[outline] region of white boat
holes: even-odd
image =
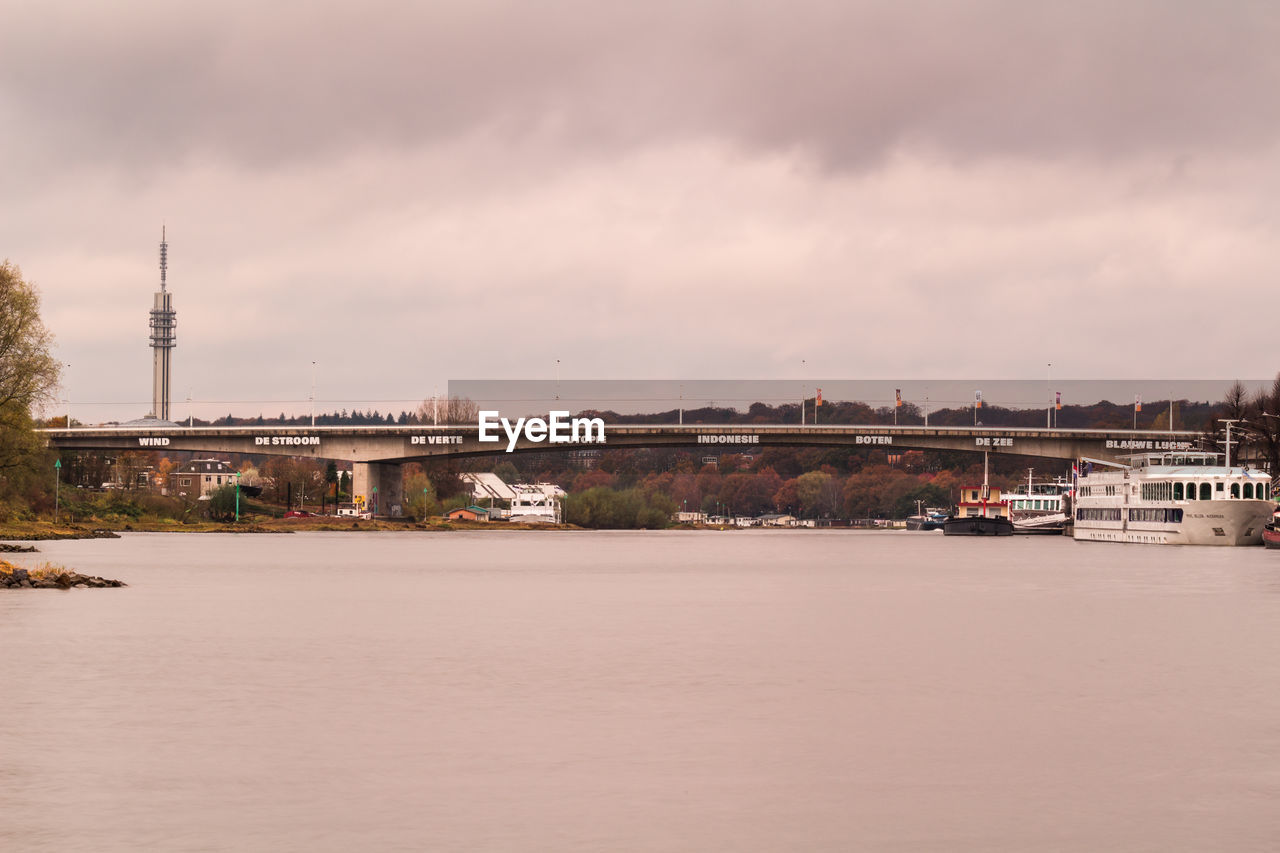
[[[1225,464],[1221,453],[1178,451],[1134,456],[1128,465],[1088,460],[1081,470],[1076,488],[1073,535],[1076,540],[1160,544],[1223,545],[1260,545],[1263,528],[1270,519],[1275,505],[1270,501],[1271,479],[1264,471]]]
[[[508,518],[509,522],[559,524],[561,520],[560,503],[553,495],[542,489],[516,486],[515,495],[511,502]]]
[[[1071,485],[1064,479],[1035,482],[1032,477],[1033,470],[1029,470],[1027,481],[1013,490],[1004,492],[1003,497],[1009,504],[1011,518],[1016,533],[1062,533],[1069,518]]]

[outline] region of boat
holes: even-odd
[[[518,486],[514,488],[515,496],[511,501],[508,517],[509,522],[559,524],[561,520],[560,503],[548,490],[536,487],[522,487]]]
[[[1271,522],[1264,526],[1262,534],[1263,543],[1267,548],[1274,549],[1280,549],[1280,509],[1277,509],[1272,518]]]
[[[948,514],[946,510],[939,508],[922,508],[923,502],[917,500],[917,514],[910,516],[906,519],[906,529],[914,531],[930,531],[942,529]]]
[[[986,461],[988,456],[984,453],[984,481],[982,485],[962,487],[960,499],[955,513],[944,522],[943,530],[945,535],[998,536],[1012,535],[1014,531],[1008,502],[1001,499],[1001,489],[989,486]]]
[[[1033,477],[1034,469],[1028,469],[1028,478],[1026,484],[1021,484],[1014,490],[1004,492],[1001,497],[1009,503],[1011,520],[1016,533],[1037,534],[1063,534],[1070,518],[1070,484],[1064,477],[1050,481],[1035,481]]]
[[[1217,452],[1175,451],[1129,456],[1128,463],[1082,460],[1076,488],[1073,535],[1076,540],[1155,544],[1242,546],[1262,543],[1263,530],[1274,514],[1271,477],[1262,470],[1233,466]]]

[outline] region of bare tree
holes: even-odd
[[[455,396],[449,397],[435,397],[424,400],[415,413],[419,422],[424,424],[461,425],[474,425],[478,422],[479,406],[472,399]]]
[[[1280,474],[1280,373],[1278,373],[1269,389],[1262,389],[1251,400],[1251,424],[1259,446],[1268,461],[1270,474],[1274,477]]]

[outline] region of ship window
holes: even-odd
[[[1199,486],[1199,500],[1212,500],[1212,484],[1207,482],[1202,482]]]
[[[1246,482],[1243,486],[1243,499],[1253,499],[1253,484]],[[1233,483],[1233,492],[1235,487]]]
[[[1183,500],[1183,485],[1180,481],[1173,483],[1173,500]]]
[[[1233,482],[1230,489],[1230,496],[1232,499],[1236,499],[1240,498],[1240,484]]]

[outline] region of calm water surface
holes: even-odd
[[[1261,550],[1083,544],[1054,538],[963,540],[900,532],[493,533],[446,534],[129,535],[120,540],[44,543],[22,565],[48,560],[130,583],[126,590],[0,592],[0,851],[779,851],[1274,850],[1280,848],[1280,554]]]

